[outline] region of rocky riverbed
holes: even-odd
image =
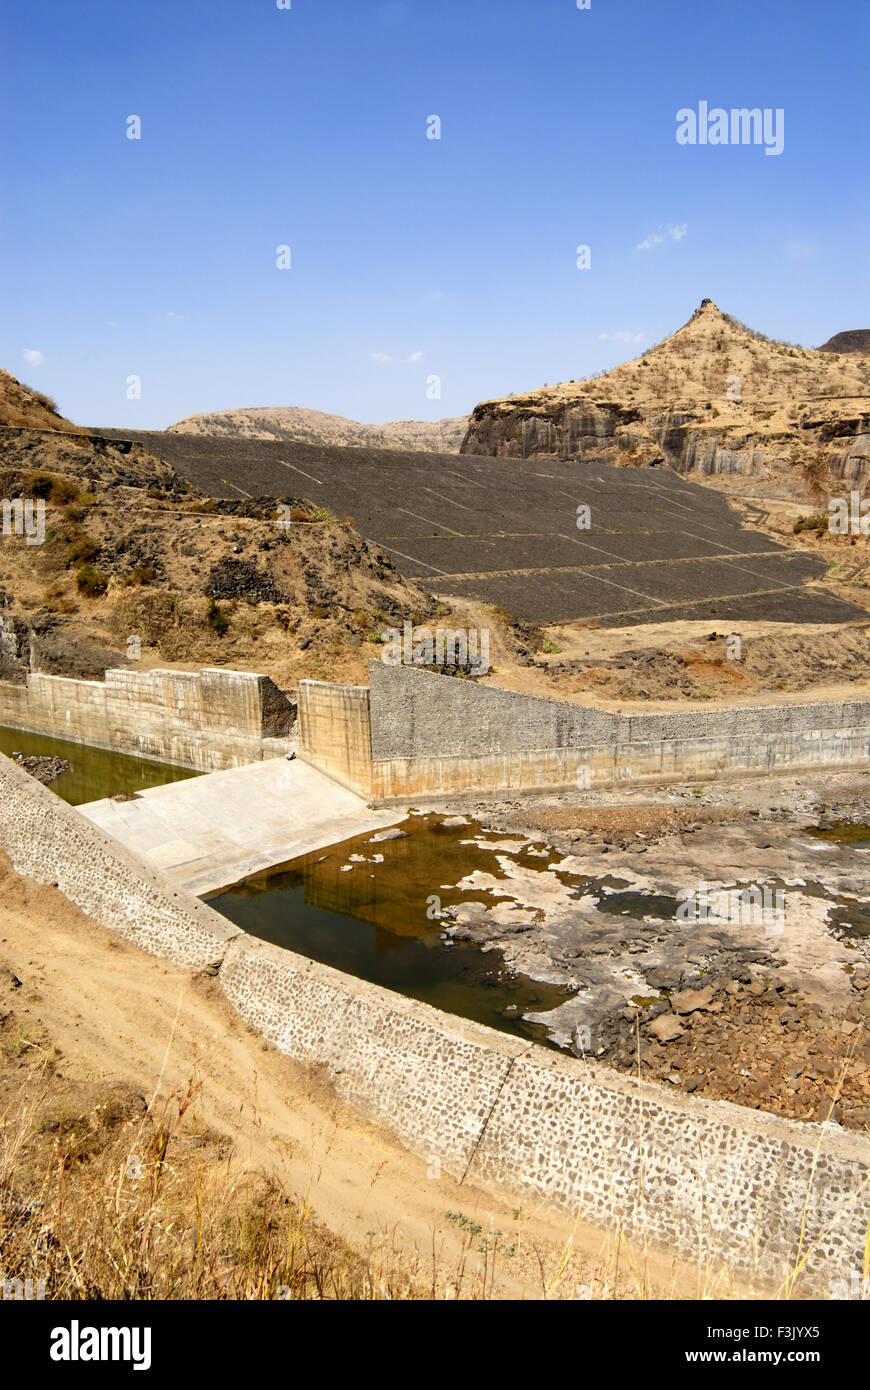
[[[443,912],[445,937],[498,950],[514,970],[572,991],[559,1008],[532,1016],[564,1048],[683,1088],[804,1119],[831,1118],[851,1127],[870,1128],[870,784],[865,776],[831,774],[823,777],[752,779],[731,785],[688,786],[474,804],[467,813],[503,839],[471,833],[470,845],[491,855],[492,869],[476,868],[458,882],[464,899]]]

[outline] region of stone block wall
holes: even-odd
[[[228,942],[242,932],[197,899],[176,888],[53,793],[4,756],[0,754],[0,846],[18,871],[42,883],[54,884],[72,902],[93,919],[150,952],[186,967],[200,968],[222,958]]]
[[[371,662],[371,797],[375,801],[493,792],[553,791],[675,778],[712,778],[722,775],[764,773],[787,767],[856,767],[870,764],[870,701],[821,702],[683,710],[625,714],[481,686],[405,666]]]

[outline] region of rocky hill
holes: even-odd
[[[350,518],[340,518],[295,495],[231,501],[211,498],[137,443],[53,428],[38,430],[0,424],[0,497],[40,499],[45,505],[43,542],[35,545],[16,532],[0,536],[0,679],[24,680],[28,669],[100,680],[107,666],[142,664],[220,665],[267,671],[287,689],[300,674],[363,679],[370,656],[379,652],[380,630],[414,615],[420,623],[433,617],[437,604],[427,593],[398,573],[389,557],[357,533]]]
[[[7,372],[0,370],[0,424],[35,429],[68,432],[79,432],[79,428],[60,415],[54,402],[47,396],[24,384]]]
[[[594,459],[627,465],[665,463],[680,472],[709,476],[734,474],[754,477],[757,491],[802,501],[818,498],[845,485],[859,486],[870,478],[870,355],[812,349],[770,340],[733,319],[707,298],[682,328],[638,358],[597,377],[480,403],[472,414],[461,452],[485,455]]]
[[[341,446],[379,448],[433,452],[458,452],[468,426],[468,416],[432,422],[405,420],[379,425],[366,425],[345,417],[297,407],[265,407],[233,410],[189,416],[170,426],[170,432],[240,439],[244,438]]]
[[[835,334],[824,344],[820,345],[819,351],[833,352],[837,353],[854,352],[870,356],[870,329],[845,331]]]

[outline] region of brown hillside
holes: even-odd
[[[848,483],[854,486],[870,475],[870,357],[860,353],[837,354],[770,340],[744,326],[706,299],[682,328],[638,358],[596,378],[562,384],[479,404],[472,415],[462,452],[529,457],[587,457],[622,464],[664,463],[685,474],[753,476],[762,494],[809,501]]]
[[[836,334],[819,347],[818,351],[837,352],[855,352],[870,356],[870,329],[846,330]]]
[[[142,664],[222,665],[268,671],[278,682],[291,687],[298,675],[362,678],[379,646],[381,628],[413,616],[422,623],[436,612],[436,601],[397,572],[389,558],[354,530],[352,518],[340,519],[302,499],[286,496],[282,528],[275,498],[228,501],[210,499],[168,465],[128,441],[0,426],[0,497],[41,497],[46,503],[44,544],[30,545],[16,533],[0,538],[0,678],[23,681],[28,668],[99,679],[107,666],[127,665],[128,638],[139,636]]]
[[[444,452],[459,452],[468,424],[468,416],[434,422],[407,420],[378,425],[366,425],[345,417],[297,407],[265,407],[240,409],[186,417],[170,427],[170,432],[238,439],[256,439],[351,447],[376,447],[401,450]]]
[[[68,432],[80,432],[78,427],[60,415],[54,402],[44,394],[24,384],[7,372],[0,370],[0,424],[35,429]]]

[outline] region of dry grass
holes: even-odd
[[[737,1280],[719,1251],[715,1226],[700,1230],[697,1264],[690,1274],[674,1262],[668,1279],[661,1256],[644,1236],[630,1238],[620,1222],[602,1240],[601,1256],[591,1263],[577,1248],[578,1222],[567,1228],[562,1250],[544,1252],[524,1236],[525,1215],[518,1210],[516,1228],[506,1233],[456,1210],[444,1214],[463,1241],[458,1257],[448,1262],[432,1248],[409,1258],[386,1232],[360,1254],[318,1221],[307,1199],[288,1193],[276,1179],[238,1164],[231,1142],[203,1126],[195,1116],[201,1082],[193,1078],[181,1089],[148,1100],[132,1087],[81,1082],[59,1074],[52,1048],[4,1029],[5,1061],[17,1050],[19,1077],[0,1097],[0,1284],[7,1299],[28,1288],[51,1300],[485,1300],[503,1295],[500,1274],[520,1255],[531,1270],[531,1297],[545,1300],[732,1299],[752,1296],[750,1283]],[[802,1240],[794,1265],[774,1296],[787,1299],[800,1294],[798,1277],[813,1247]],[[755,1240],[756,1254],[764,1239],[760,1231]],[[642,1176],[637,1201],[643,1207]]]
[[[556,1219],[534,1200],[517,1207],[488,1195],[439,1173],[434,1188],[422,1162],[369,1134],[362,1148],[344,1143],[345,1125],[353,1125],[327,1093],[314,1103],[308,1077],[302,1090],[292,1067],[277,1071],[259,1043],[253,1099],[242,1086],[230,1085],[230,1117],[219,1099],[220,1082],[202,1062],[201,1043],[215,1058],[213,1029],[225,1037],[226,1017],[197,989],[196,1042],[191,1049],[175,1032],[178,1013],[153,1059],[143,1062],[120,1035],[104,1041],[100,1027],[79,1035],[81,992],[55,988],[52,963],[59,951],[77,957],[74,941],[57,917],[65,902],[54,887],[30,885],[22,898],[7,877],[0,931],[13,942],[24,932],[11,964],[27,959],[33,979],[20,979],[0,961],[0,1279],[44,1288],[48,1299],[464,1299],[734,1299],[752,1295],[753,1280],[733,1276],[730,1214],[722,1209],[722,1193],[731,1191],[735,1217],[745,1217],[746,1156],[734,1153],[724,1173],[715,1151],[695,1154],[691,1194],[698,1237],[693,1259],[656,1249],[646,1211],[650,1194],[643,1165],[626,1208],[619,1161],[610,1176],[624,1220],[598,1235],[577,1214]],[[100,985],[126,1000],[132,987],[123,960],[129,950],[142,1019],[172,1015],[144,1008],[151,991],[166,999],[166,968],[99,933],[89,935],[81,959],[97,981],[87,1012],[102,1018]],[[777,1297],[801,1297],[801,1274],[816,1239],[808,1223]],[[344,1197],[351,1186],[353,1206],[338,1201],[341,1236],[319,1218],[312,1203]],[[761,1219],[741,1250],[741,1267],[751,1269],[768,1235]],[[634,1070],[643,1103],[651,1072],[642,1057],[638,1032]],[[296,1115],[306,1110],[303,1125],[288,1126],[274,1102],[275,1087]],[[637,1110],[636,1152],[650,1151],[644,1103]],[[53,1040],[72,1032],[80,1040],[62,1053]],[[810,1176],[809,1190],[819,1189],[824,1166]],[[844,1081],[839,1077],[827,1117],[832,1115]],[[275,1142],[258,1143],[272,1130]]]
[[[83,432],[59,413],[56,403],[47,395],[23,383],[4,371],[0,371],[0,423],[14,427],[77,433]]]
[[[618,1228],[603,1236],[597,1257],[583,1252],[583,1227],[567,1218],[561,1246],[543,1245],[535,1234],[535,1216],[518,1208],[503,1228],[454,1196],[442,1219],[454,1238],[448,1245],[434,1230],[420,1248],[409,1250],[393,1229],[368,1232],[361,1249],[353,1249],[317,1219],[307,1195],[292,1193],[275,1177],[240,1163],[231,1140],[204,1125],[197,1112],[204,1095],[196,1076],[170,1093],[148,1097],[131,1085],[78,1078],[44,1035],[26,1034],[14,1013],[0,1013],[0,1285],[5,1298],[40,1289],[51,1300],[487,1300],[515,1290],[532,1299],[635,1299],[733,1295],[733,1283],[712,1258],[691,1276]]]
[[[237,1166],[228,1143],[195,1123],[196,1082],[149,1105],[134,1093],[117,1088],[104,1091],[91,1107],[58,1098],[51,1059],[46,1059],[37,1073],[7,1096],[0,1118],[0,1243],[3,1280],[43,1282],[47,1298],[84,1300],[389,1299],[425,1296],[411,1274],[390,1258],[366,1259],[353,1252],[316,1220],[306,1202],[295,1200],[273,1179]]]

